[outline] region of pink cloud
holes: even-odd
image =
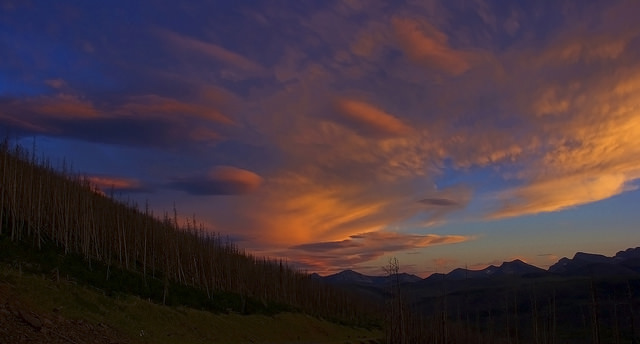
[[[464,52],[454,49],[447,44],[448,37],[436,28],[427,22],[408,18],[403,18],[393,17],[392,23],[398,43],[410,60],[428,67],[442,70],[452,75],[459,75],[469,70],[471,66],[466,57]]]
[[[359,129],[378,135],[391,136],[398,136],[407,134],[411,132],[411,128],[405,124],[398,118],[370,104],[361,101],[343,98],[336,101],[335,106],[339,113],[344,118],[355,125]]]

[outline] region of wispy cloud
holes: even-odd
[[[130,101],[118,108],[118,112],[124,115],[141,117],[140,116],[155,118],[168,116],[177,117],[192,116],[197,118],[224,124],[233,124],[234,122],[216,109],[211,107],[178,101],[179,100],[153,95],[130,97]]]
[[[107,194],[113,191],[114,192],[134,193],[139,192],[149,192],[150,190],[147,186],[143,185],[141,181],[137,179],[121,177],[101,175],[94,175],[88,177],[88,181],[104,193]]]
[[[366,263],[387,254],[395,252],[428,247],[435,245],[454,244],[474,239],[472,237],[455,235],[442,235],[429,234],[423,235],[409,234],[381,231],[356,234],[344,240],[303,244],[291,247],[289,253],[295,257],[299,257],[308,265],[312,265],[317,270],[326,272],[331,268],[338,270],[342,269],[353,268]]]
[[[237,53],[224,48],[218,45],[198,39],[176,33],[168,30],[161,29],[158,30],[159,34],[178,48],[199,53],[209,57],[211,57],[223,63],[241,70],[253,76],[266,74],[266,69],[255,62]]]
[[[61,94],[54,96],[45,96],[16,99],[10,98],[0,101],[0,121],[19,133],[23,132],[56,136],[78,138],[96,142],[131,144],[149,146],[172,146],[188,144],[192,142],[201,143],[220,141],[223,137],[221,133],[223,127],[236,124],[231,119],[220,112],[215,106],[196,101],[188,102],[155,95],[133,96],[102,104],[98,107],[91,101],[73,95]]]
[[[405,135],[411,132],[411,128],[405,124],[398,118],[370,104],[361,101],[343,98],[336,100],[335,105],[337,111],[348,123],[353,125],[355,130],[367,134],[387,136],[396,136]]]
[[[76,96],[64,94],[60,94],[56,96],[45,96],[33,98],[23,101],[16,101],[15,107],[29,112],[33,115],[37,115],[51,119],[59,119],[63,120],[74,119],[89,119],[101,117],[91,102],[83,100]]]
[[[471,68],[470,63],[468,62],[464,52],[456,50],[449,46],[447,35],[440,31],[425,20],[418,20],[410,18],[405,18],[393,17],[392,22],[398,42],[405,53],[412,61],[437,70],[441,70],[453,75],[458,75],[463,73]]]
[[[526,170],[522,171],[516,176],[524,182],[520,185],[500,192],[497,196],[503,203],[502,207],[490,214],[491,218],[507,217],[556,211],[602,200],[638,188],[633,182],[640,178],[640,164],[635,157],[640,155],[640,114],[636,95],[640,88],[638,80],[640,69],[629,62],[622,54],[617,59],[605,63],[613,65],[621,64],[618,69],[625,71],[624,75],[614,76],[607,73],[591,73],[580,75],[583,71],[578,69],[559,80],[553,80],[559,85],[563,83],[569,85],[563,89],[554,86],[543,88],[538,97],[533,97],[529,105],[532,111],[532,122],[546,142],[539,144],[539,159],[530,162]],[[560,68],[551,63],[547,68]]]

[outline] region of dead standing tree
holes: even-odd
[[[389,258],[388,264],[383,268],[390,280],[391,298],[388,307],[387,323],[388,327],[387,332],[387,343],[394,344],[403,344],[408,343],[408,337],[406,331],[406,322],[405,315],[400,287],[399,263],[397,257]]]

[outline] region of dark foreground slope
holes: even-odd
[[[58,280],[56,276],[38,275],[16,269],[0,262],[0,343],[51,343],[55,344],[92,343],[104,344],[129,343],[315,343],[377,343],[381,331],[345,326],[299,313],[284,312],[274,315],[257,314],[243,315],[233,312],[227,314],[198,310],[187,307],[174,307],[164,306],[130,295],[106,296],[102,290],[80,284],[65,277]]]

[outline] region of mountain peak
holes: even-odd
[[[620,258],[624,259],[635,258],[640,258],[640,247],[635,247],[637,248],[629,248],[623,251],[618,251],[614,257],[615,258]]]
[[[545,272],[545,270],[532,265],[525,262],[519,259],[514,260],[509,262],[503,262],[499,269],[502,274],[513,275],[518,275],[522,276],[530,274],[543,273]]]
[[[635,274],[640,272],[640,249],[636,248],[618,252],[614,257],[609,257],[599,254],[594,254],[581,252],[577,252],[572,259],[566,258],[562,258],[555,264],[549,267],[549,272],[568,275],[582,275],[586,276],[591,275],[622,275]]]

